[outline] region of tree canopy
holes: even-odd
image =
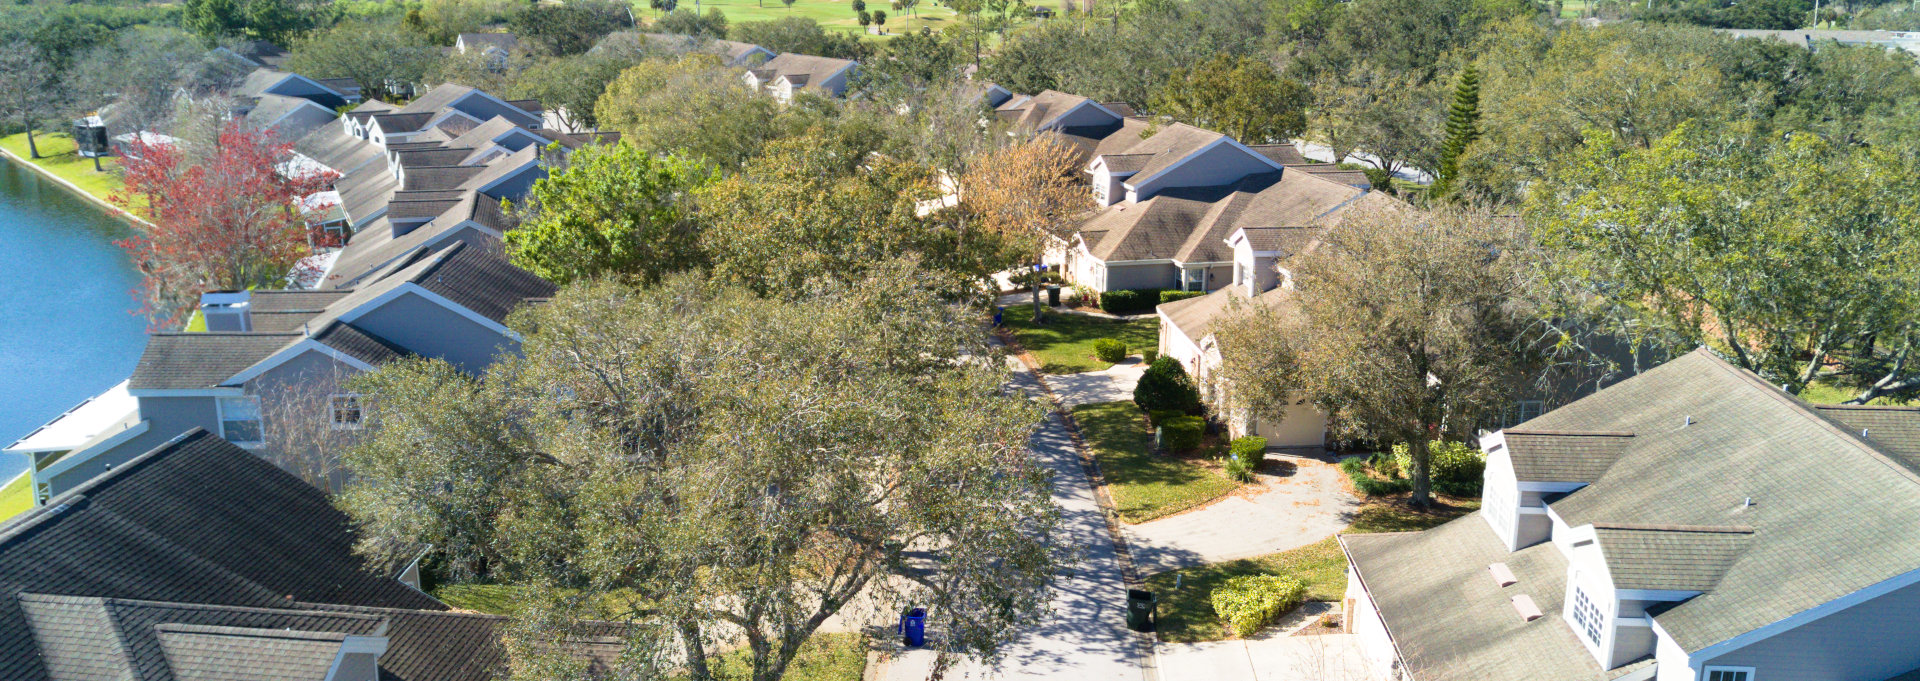
[[[510,322],[524,335],[523,356],[503,358],[478,377],[432,360],[402,360],[358,380],[376,427],[347,457],[357,477],[339,500],[358,525],[364,551],[386,557],[429,542],[442,553],[446,573],[528,586],[517,637],[509,636],[510,664],[520,675],[562,677],[578,660],[548,644],[557,632],[585,631],[585,618],[625,623],[621,677],[713,679],[710,657],[738,643],[756,681],[778,679],[803,643],[833,615],[890,617],[908,603],[929,610],[928,630],[940,650],[990,656],[1045,609],[1047,586],[1061,566],[1047,542],[1059,523],[1044,469],[1027,454],[1027,439],[1044,412],[1005,386],[1008,375],[967,310],[952,307],[905,269],[894,267],[844,286],[822,282],[804,298],[785,302],[683,276],[646,290],[605,283],[570,287]]]
[[[674,155],[658,156],[624,143],[589,146],[573,152],[563,167],[551,168],[549,176],[536,182],[519,207],[523,222],[503,236],[513,263],[558,284],[593,278],[615,278],[645,284],[655,283],[668,274],[696,266],[703,261],[693,211],[693,194],[714,179],[703,163]]]

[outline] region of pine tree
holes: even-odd
[[[1436,181],[1432,189],[1432,195],[1437,197],[1449,194],[1458,178],[1460,158],[1468,147],[1479,135],[1478,124],[1479,87],[1477,70],[1469,64],[1462,73],[1451,104],[1446,124],[1446,137],[1441,150],[1441,158]]]

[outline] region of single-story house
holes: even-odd
[[[742,78],[749,88],[771,94],[783,103],[790,103],[795,94],[804,90],[830,97],[843,97],[858,65],[856,61],[791,53],[783,53],[747,71]]]

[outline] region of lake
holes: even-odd
[[[0,392],[0,446],[10,443],[85,399],[106,390],[129,376],[145,345],[145,326],[134,291],[139,278],[123,251],[112,242],[131,235],[130,226],[48,180],[5,159],[0,159],[0,314],[0,382],[8,386]],[[0,483],[25,469],[25,457],[0,455]]]

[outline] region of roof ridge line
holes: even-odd
[[[1513,428],[1506,428],[1501,431],[1508,434],[1555,436],[1584,436],[1607,437],[1636,437],[1635,433],[1628,431],[1583,431],[1561,430],[1536,430]]]
[[[1764,394],[1788,406],[1790,410],[1803,416],[1839,436],[1843,441],[1851,444],[1913,484],[1920,485],[1920,474],[1908,468],[1882,451],[1875,445],[1845,428],[1839,426],[1806,403],[1762,380],[1757,376],[1739,368],[1709,350],[1704,345],[1695,352],[1707,355],[1713,365],[1754,387],[1760,388]]]
[[[1736,525],[1718,526],[1671,524],[1650,524],[1597,522],[1590,524],[1596,529],[1605,529],[1639,531],[1683,532],[1727,534],[1753,534],[1756,530],[1751,526]]]

